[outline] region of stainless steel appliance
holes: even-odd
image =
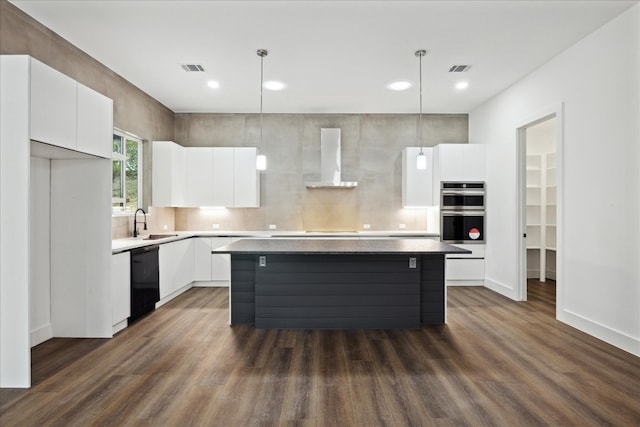
[[[485,186],[484,182],[441,182],[441,220],[440,225],[441,241],[447,243],[485,243]]]
[[[440,206],[442,210],[484,210],[485,204],[485,182],[441,182],[441,191]]]

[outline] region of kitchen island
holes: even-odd
[[[445,254],[467,254],[469,251],[429,239],[243,239],[217,249],[211,253],[231,253],[230,324],[253,324],[260,329],[300,329],[419,328],[421,324],[442,324],[446,319]]]

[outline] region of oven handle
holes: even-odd
[[[482,210],[467,210],[465,211],[441,211],[441,216],[484,216],[486,211]]]
[[[480,190],[456,190],[442,189],[442,195],[484,195],[486,191]]]

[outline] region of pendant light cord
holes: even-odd
[[[426,50],[419,50],[415,52],[415,55],[419,57],[419,97],[420,101],[419,118],[419,127],[418,132],[420,143],[420,151],[419,155],[423,155],[423,150],[422,127],[422,106],[423,102],[422,83],[422,57],[426,54]]]
[[[260,54],[261,60],[260,85],[260,147],[262,147],[263,137],[263,79],[264,61],[264,57],[267,52],[265,51],[258,51],[259,56]]]

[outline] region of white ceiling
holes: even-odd
[[[264,91],[264,113],[416,113],[419,106],[417,49],[428,49],[423,61],[423,112],[458,113],[469,112],[639,1],[250,1],[12,0],[15,5],[119,74],[175,112],[259,112],[260,80],[260,59],[255,52],[262,47],[270,52],[264,61],[265,80],[280,80],[287,84],[285,91]],[[416,83],[405,92],[390,92],[385,86],[398,78]],[[184,63],[197,63],[206,66],[206,73],[186,73],[179,65]],[[448,73],[449,66],[468,63],[473,67],[466,73]],[[453,84],[462,79],[469,81],[469,89],[457,91]],[[220,88],[214,90],[207,87],[207,80],[219,80]]]

